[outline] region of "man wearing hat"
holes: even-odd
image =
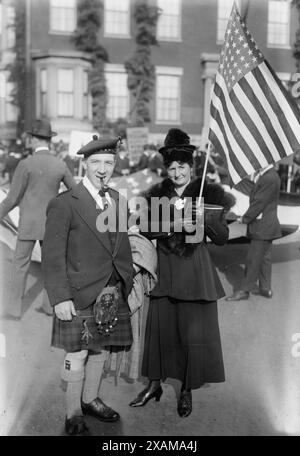
[[[61,181],[69,188],[74,186],[75,182],[65,163],[50,154],[49,149],[51,138],[57,134],[52,131],[49,120],[37,120],[30,131],[26,132],[31,136],[32,148],[34,152],[32,156],[20,161],[15,171],[10,190],[7,196],[0,205],[0,222],[14,207],[19,206],[20,212],[17,243],[15,249],[12,267],[10,294],[8,302],[8,312],[6,319],[19,320],[22,315],[22,299],[25,293],[26,283],[33,248],[37,240],[42,244],[45,229],[46,209],[49,202],[58,193]],[[51,315],[52,309],[44,292],[42,308],[38,311]]]
[[[61,372],[61,376],[66,387],[66,411],[65,430],[68,435],[87,435],[88,431],[82,414],[92,415],[100,421],[111,422],[119,420],[119,414],[104,403],[98,395],[103,367],[108,350],[120,351],[132,344],[132,333],[127,298],[132,287],[134,273],[131,250],[127,230],[127,201],[117,192],[107,186],[114,170],[119,139],[99,139],[95,135],[92,140],[77,153],[84,156],[84,166],[86,173],[82,181],[73,189],[58,196],[50,202],[47,212],[46,232],[43,247],[42,263],[45,276],[45,285],[55,313],[52,337],[52,346],[64,349],[66,353]],[[108,213],[108,221],[106,225],[102,223]]]

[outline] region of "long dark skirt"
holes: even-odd
[[[217,301],[205,301],[197,302],[193,301],[185,302],[166,297],[160,298],[151,298],[147,317],[145,337],[145,343],[141,374],[151,380],[158,379],[174,378],[186,383],[186,388],[196,389],[205,383],[216,383],[225,381],[223,360],[218,321]]]

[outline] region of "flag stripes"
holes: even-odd
[[[239,145],[241,155],[245,161],[244,154],[249,161],[251,166],[260,168],[260,162],[265,163],[264,167],[268,164],[264,156],[260,151],[259,147],[255,138],[251,133],[248,124],[244,122],[240,112],[237,109],[240,104],[236,105],[232,102],[231,96],[234,89],[228,95],[225,82],[221,76],[217,74],[217,81],[220,82],[220,86],[221,92],[215,94],[221,99],[224,112],[228,112],[232,118],[232,122],[229,121],[229,115],[228,120],[231,130],[235,132],[235,138]],[[258,156],[252,151],[258,151]],[[252,172],[252,168],[250,168],[250,173]],[[238,124],[239,128],[236,128]]]
[[[266,126],[270,128],[269,132],[272,132],[274,139],[275,150],[271,151],[274,155],[274,161],[276,161],[276,150],[279,156],[278,161],[285,156],[289,155],[293,152],[289,141],[286,136],[285,132],[281,123],[275,106],[272,106],[272,102],[270,99],[270,91],[263,90],[257,79],[251,74],[247,75],[247,80],[251,88],[250,90],[253,98],[255,94],[257,108],[259,115],[265,112],[266,114]]]
[[[251,87],[251,82],[247,82],[249,81],[251,75],[249,74],[248,80],[244,79],[240,81],[240,85],[235,89],[237,95],[245,104],[247,110],[253,119],[256,119],[256,123],[263,135],[264,139],[267,143],[269,150],[274,150],[278,149],[277,159],[279,160],[285,154],[285,150],[277,134],[276,129],[273,125],[270,119],[270,115],[272,112],[268,114],[266,110],[267,100],[263,103],[262,102],[265,96],[262,92],[260,95],[260,100],[257,96],[253,91]],[[276,114],[274,118],[274,123],[278,122]],[[254,85],[256,81],[252,81],[252,85]],[[249,99],[253,99],[253,105],[251,102]],[[257,117],[257,111],[260,114]],[[255,104],[256,108],[253,108]],[[280,128],[279,124],[277,128]]]
[[[245,125],[247,125],[249,130],[256,141],[262,153],[261,159],[263,163],[265,157],[266,165],[273,159],[270,150],[277,149],[263,121],[258,117],[254,107],[250,100],[251,98],[251,93],[247,92],[251,88],[244,77],[234,88],[230,93],[230,97]],[[261,117],[265,117],[266,122],[269,121],[261,105]],[[272,130],[275,138],[275,134],[278,139],[275,131],[272,127],[270,122],[269,126]],[[279,153],[278,155],[278,161],[280,158]]]
[[[231,145],[231,141],[235,142],[234,138],[231,133],[231,131],[228,135],[228,126],[226,132],[225,130],[227,125],[222,117],[222,111],[220,111],[215,107],[213,103],[211,103],[211,109],[210,111],[213,118],[216,122],[215,127],[217,123],[218,129],[213,130],[217,136],[221,144],[225,144],[226,146],[223,152],[230,161],[228,164],[229,169],[233,167],[238,176],[246,175],[245,171],[241,163],[236,158],[236,156],[232,149]],[[234,178],[232,182],[235,182]],[[251,167],[251,164],[248,165]]]

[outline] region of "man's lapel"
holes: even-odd
[[[111,254],[111,245],[108,232],[100,232],[97,228],[96,221],[97,223],[97,216],[99,215],[99,211],[96,208],[96,202],[89,193],[82,183],[79,183],[72,191],[72,195],[76,201],[74,205],[75,210],[81,218],[87,225],[97,238]]]

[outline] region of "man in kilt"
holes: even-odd
[[[127,206],[120,194],[107,186],[113,173],[119,139],[99,139],[95,135],[92,140],[77,153],[84,156],[84,165],[86,174],[81,182],[71,190],[59,195],[50,202],[47,211],[46,230],[42,252],[42,263],[45,276],[45,285],[55,313],[53,324],[52,346],[63,348],[66,352],[61,374],[66,386],[66,412],[65,430],[68,435],[85,435],[89,433],[82,414],[91,415],[102,421],[116,422],[120,417],[118,413],[104,403],[99,396],[99,391],[103,367],[107,351],[113,346],[116,351],[132,344],[132,333],[127,298],[132,287],[134,273],[131,250],[127,230]]]

